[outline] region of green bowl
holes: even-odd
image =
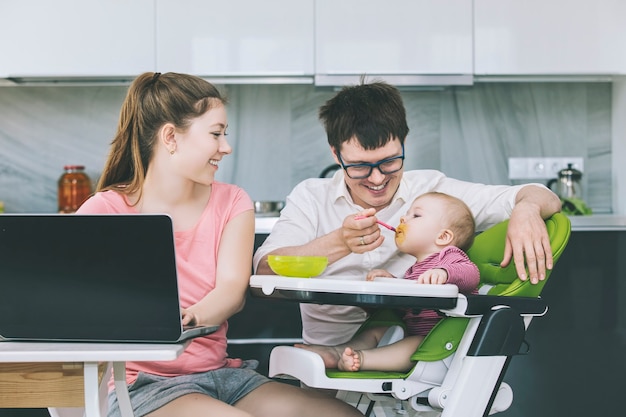
[[[278,275],[289,277],[297,277],[308,278],[320,275],[325,269],[328,263],[327,257],[309,256],[290,256],[268,255],[268,263],[271,269]]]

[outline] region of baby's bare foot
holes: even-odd
[[[338,367],[338,363],[340,359],[340,353],[335,347],[329,346],[315,345],[299,344],[295,344],[294,347],[300,348],[314,352],[321,356],[325,366],[325,368],[333,369]]]
[[[355,372],[360,370],[362,360],[361,356],[361,352],[353,349],[347,346],[344,350],[338,363],[338,368],[343,371]]]

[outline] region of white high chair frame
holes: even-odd
[[[298,379],[309,387],[366,393],[375,401],[380,393],[407,401],[415,411],[441,411],[441,417],[477,417],[504,411],[511,405],[513,397],[512,388],[501,380],[513,355],[517,355],[524,341],[525,332],[533,317],[544,315],[548,308],[540,298],[502,297],[485,295],[463,296],[453,285],[435,286],[408,286],[399,279],[394,286],[385,281],[384,286],[369,285],[361,279],[343,277],[335,287],[336,279],[318,279],[284,278],[273,276],[252,276],[251,291],[256,296],[267,296],[301,302],[327,303],[368,306],[392,305],[419,308],[431,308],[436,299],[449,300],[452,292],[456,294],[453,308],[439,309],[448,316],[469,318],[469,324],[455,353],[442,360],[431,362],[419,361],[407,377],[373,379],[349,378],[332,378],[328,376],[321,357],[314,352],[289,346],[278,346],[270,352],[269,377]],[[405,298],[399,301],[396,294],[405,294],[411,288],[410,302]],[[442,294],[435,294],[429,290],[442,290]],[[350,294],[345,290],[353,286]]]

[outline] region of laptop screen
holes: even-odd
[[[181,330],[173,234],[171,219],[166,215],[9,215],[0,215],[0,335],[6,339],[21,340],[131,341],[174,341],[180,336]]]

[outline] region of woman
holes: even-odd
[[[254,371],[247,362],[227,357],[227,319],[243,307],[250,273],[254,236],[254,215],[252,202],[243,190],[233,185],[216,182],[214,178],[221,159],[233,151],[226,140],[227,129],[226,100],[214,86],[198,77],[173,73],[144,73],[134,80],[123,103],[117,132],[95,194],[80,207],[77,213],[167,213],[173,219],[183,324],[221,324],[218,331],[210,335],[194,339],[179,359],[167,362],[127,362],[127,381],[135,416],[272,416],[359,416],[359,412],[347,404],[320,394],[270,380]],[[111,390],[109,397],[109,416],[120,416],[115,391]]]

